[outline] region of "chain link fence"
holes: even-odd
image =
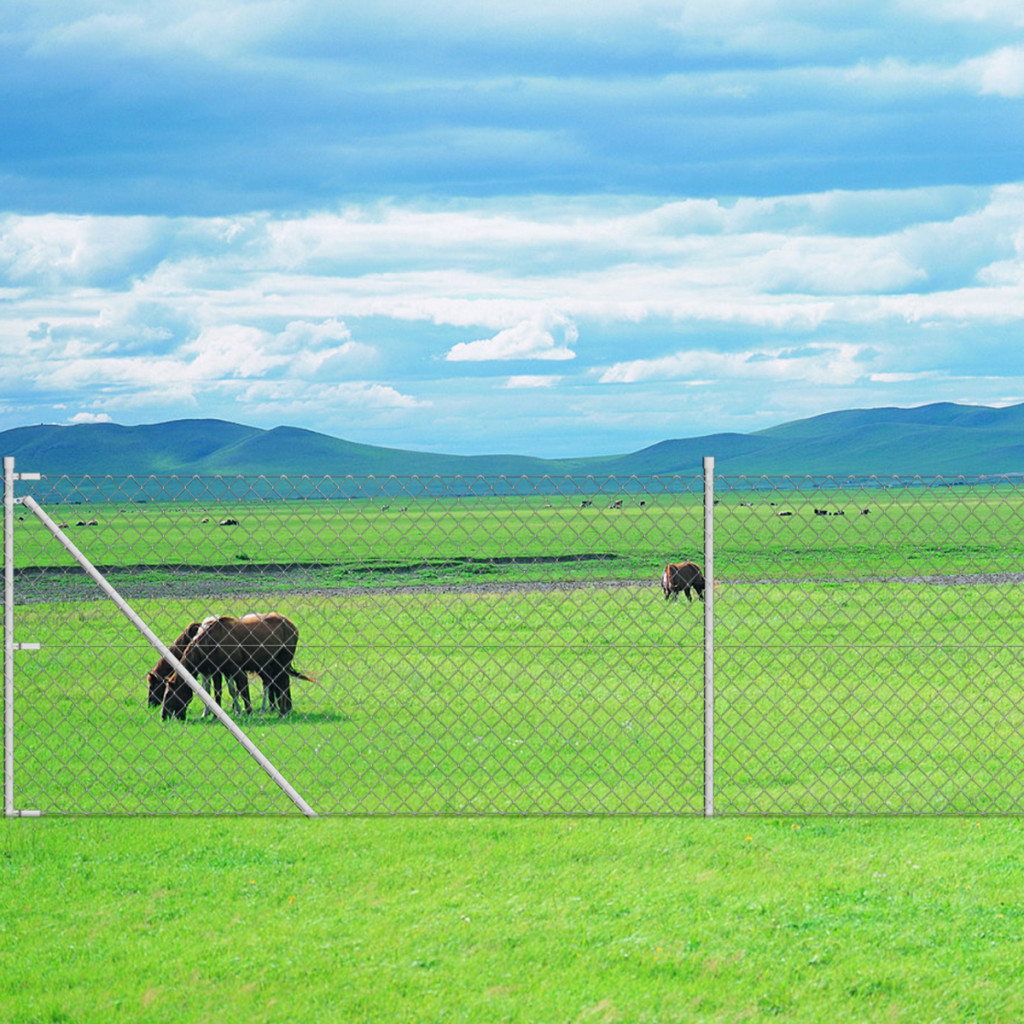
[[[666,599],[661,582],[666,563],[706,563],[703,475],[656,478],[55,478],[18,481],[13,507],[13,590],[4,607],[12,626],[13,683],[4,699],[11,803],[47,814],[299,814],[289,795],[196,697],[181,719],[166,716],[166,688],[151,706],[148,678],[161,656],[33,512],[34,502],[166,646],[209,617],[276,612],[298,630],[287,708],[251,674],[252,712],[234,711],[226,679],[220,703],[246,736],[315,813],[341,815],[705,814],[705,605],[696,591]],[[1024,496],[1021,479],[718,478],[714,490],[714,780],[715,814],[1018,814],[1024,807],[1020,763]]]

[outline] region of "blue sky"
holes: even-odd
[[[1018,0],[906,0],[888,3],[803,0],[460,2],[118,2],[0,0],[0,429],[42,422],[147,422],[209,416],[259,426],[298,425],[364,443],[462,453],[509,452],[550,456],[627,452],[666,438],[752,430],[834,409],[947,401],[1004,406],[1024,400],[1024,12]]]

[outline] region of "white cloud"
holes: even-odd
[[[142,5],[108,0],[100,11],[89,13],[89,4],[64,5],[52,13],[46,12],[54,21],[36,36],[29,52],[35,55],[58,56],[79,52],[99,51],[108,57],[112,54],[130,55],[191,52],[210,58],[223,58],[242,53],[278,32],[297,12],[295,5],[281,0],[247,0],[243,3],[226,0],[176,0],[172,3],[149,3]]]
[[[903,0],[903,2],[924,17],[973,22],[994,22],[1017,26],[1024,26],[1024,13],[1018,0]]]
[[[378,352],[373,346],[353,340],[351,330],[343,323],[333,318],[317,323],[302,320],[290,322],[274,340],[274,348],[291,356],[288,374],[305,379],[313,378],[321,380],[347,376],[372,364]]]
[[[706,350],[690,350],[655,359],[635,360],[614,364],[599,375],[599,382],[603,384],[630,384],[653,380],[677,380],[706,383],[710,381],[782,381],[837,385],[850,384],[867,375],[869,370],[870,351],[861,346],[843,343],[812,343],[800,348],[778,348],[726,353]]]
[[[267,332],[251,326],[240,324],[225,324],[203,330],[198,337],[184,345],[181,350],[187,359],[187,375],[193,380],[216,380],[226,377],[243,378],[258,377],[275,368],[284,366],[288,361],[287,356],[270,353]]]
[[[520,375],[509,377],[503,387],[507,389],[517,390],[524,389],[549,389],[554,387],[562,381],[563,377],[555,375]]]
[[[99,357],[47,360],[32,368],[29,375],[36,386],[79,393],[100,388],[123,390],[143,390],[151,397],[177,393],[188,384],[182,380],[181,363],[167,359],[152,359],[135,356],[125,357]]]
[[[966,62],[963,66],[963,70],[968,80],[975,84],[979,92],[984,95],[996,95],[1007,98],[1019,98],[1024,96],[1024,46],[1007,46],[979,58]]]
[[[431,402],[402,392],[394,387],[374,382],[357,381],[326,385],[294,380],[260,382],[249,385],[237,393],[234,400],[243,404],[262,404],[271,406],[278,411],[299,411],[334,414],[339,407],[376,411],[387,410],[410,410],[430,406]]]
[[[106,423],[113,422],[112,417],[106,413],[99,413],[79,412],[68,419],[68,424],[83,424]]]
[[[49,214],[30,216],[12,214],[0,217],[0,274],[9,282],[19,284],[77,285],[82,284],[110,284],[148,267],[154,248],[164,234],[165,223],[161,218],[73,216]]]
[[[568,347],[578,339],[578,333],[574,323],[561,316],[550,316],[521,322],[513,327],[501,331],[491,338],[467,343],[458,343],[449,350],[445,358],[451,362],[530,359],[545,360],[573,360],[576,354]],[[557,342],[552,332],[556,325],[562,327],[563,339],[561,345]]]
[[[868,375],[868,380],[875,383],[892,384],[899,384],[930,379],[937,375],[932,372],[925,371],[916,373],[912,372],[905,373],[895,372],[882,372],[872,373]]]

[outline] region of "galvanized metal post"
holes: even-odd
[[[704,572],[705,580],[704,603],[704,791],[703,812],[705,817],[713,817],[715,796],[714,773],[714,708],[715,694],[714,669],[714,457],[703,457],[704,481]]]
[[[14,457],[3,457],[4,483],[4,668],[4,817],[13,817],[15,813],[13,789],[14,781],[14,733],[13,724],[14,670],[13,660],[14,650],[13,619],[14,579],[13,552],[14,548],[13,528],[14,520]]]

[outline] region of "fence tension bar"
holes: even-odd
[[[24,497],[22,504],[29,508],[146,639],[172,666],[182,679],[243,747],[304,815],[313,819],[318,815],[230,717],[171,652],[168,648],[39,505],[32,497]]]
[[[714,816],[715,785],[714,776],[715,767],[714,750],[714,703],[715,695],[714,672],[714,457],[706,455],[703,459],[704,481],[704,569],[705,580],[704,601],[704,778],[703,815],[709,818]]]
[[[4,814],[5,818],[41,816],[38,810],[18,810],[14,804],[14,664],[13,653],[20,650],[40,650],[40,645],[36,643],[15,643],[13,614],[14,596],[14,507],[17,502],[14,496],[14,481],[35,481],[41,478],[39,473],[19,473],[14,470],[14,457],[3,457],[4,485],[4,742]]]

